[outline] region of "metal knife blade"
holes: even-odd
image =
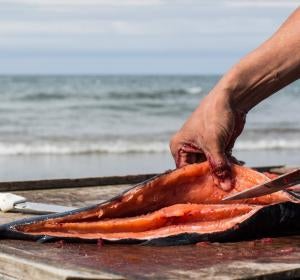
[[[232,194],[224,198],[223,197],[223,201],[228,201],[232,200],[245,199],[250,198],[257,197],[273,193],[287,188],[295,185],[300,184],[300,168],[293,171],[280,176],[272,180],[266,182],[262,184],[258,185],[237,193]]]
[[[25,201],[25,202],[16,203],[13,208],[9,211],[12,212],[19,212],[29,214],[46,214],[57,213],[74,210],[77,208],[73,207],[63,206],[59,205],[42,203],[29,202]]]

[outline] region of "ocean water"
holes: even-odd
[[[221,77],[212,76],[0,76],[0,180],[36,178],[95,176],[118,174],[158,172],[174,167],[169,153],[168,142],[170,137],[183,123],[188,116]],[[236,143],[234,154],[251,165],[283,164],[300,165],[300,116],[299,112],[300,98],[300,83],[296,82],[261,103],[248,114],[246,127]]]

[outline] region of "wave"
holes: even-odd
[[[162,89],[151,90],[129,91],[111,91],[106,94],[111,98],[116,99],[147,99],[155,97],[159,98],[163,98],[176,96],[187,95],[185,94],[194,95],[198,95],[203,92],[201,87],[190,87],[186,88],[178,88]],[[101,96],[94,96],[95,98],[99,98]]]
[[[300,140],[279,139],[275,140],[267,139],[269,140],[261,140],[253,141],[255,140],[247,141],[248,140],[238,141],[235,145],[235,149],[238,150],[270,150],[291,149],[296,149],[300,148]]]
[[[131,142],[126,142],[118,141],[113,143],[87,143],[71,142],[59,143],[55,142],[41,143],[0,143],[0,155],[58,155],[94,154],[109,153],[121,154],[126,153],[157,153],[164,152],[168,151],[168,146],[166,142],[137,143]]]
[[[68,96],[67,94],[59,93],[50,93],[42,92],[39,92],[35,93],[26,94],[23,96],[19,97],[15,97],[15,100],[26,101],[40,101],[57,100],[62,100],[68,98]]]
[[[99,142],[95,142],[91,143],[87,142],[60,142],[51,141],[47,142],[16,143],[0,142],[0,155],[54,155],[99,154],[107,153],[118,154],[143,153],[164,153],[169,152],[169,149],[167,141],[139,142],[129,141]],[[238,141],[235,146],[235,150],[270,150],[293,149],[300,149],[300,140],[278,139],[280,140]]]
[[[97,100],[101,100],[108,97],[112,99],[147,99],[155,97],[160,98],[164,97],[176,96],[180,96],[186,94],[193,95],[197,95],[202,92],[202,88],[197,86],[194,87],[180,88],[160,89],[144,90],[123,90],[92,93],[81,94],[81,95],[72,94],[72,92],[53,92],[49,93],[45,92],[27,93],[21,96],[13,97],[13,100],[29,102],[42,102],[54,100],[63,100],[71,98],[76,99],[77,98],[81,100],[88,99]]]
[[[202,92],[202,88],[200,87],[189,87],[191,88],[187,88],[185,91],[190,94],[195,95],[197,95],[201,93]]]

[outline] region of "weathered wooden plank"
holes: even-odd
[[[286,166],[282,167],[275,167],[269,170],[271,172],[279,174],[282,174],[294,171],[295,169],[299,168],[299,166],[297,167],[289,167]]]
[[[72,188],[79,187],[81,188],[93,186],[101,186],[121,184],[135,184],[141,182],[150,178],[157,174],[142,174],[140,175],[114,176],[100,177],[85,178],[69,179],[63,179],[41,180],[18,181],[4,182],[0,182],[0,192],[8,191],[7,192],[19,190],[36,190],[47,189],[68,188]]]
[[[127,279],[228,279],[294,279],[300,276],[300,236],[297,237],[282,238],[234,243],[214,244],[203,243],[199,245],[164,247],[157,247],[134,245],[111,245],[106,244],[102,246],[96,244],[78,243],[64,243],[60,242],[43,244],[27,241],[20,241],[4,240],[0,245],[0,264],[2,259],[6,259],[8,264],[14,261],[14,266],[21,265],[20,274],[23,266],[33,275],[41,275],[41,267],[49,275],[54,272],[58,275],[55,279],[73,279],[74,272],[82,273],[84,271],[96,277],[107,275],[112,278],[103,279],[119,279],[116,277]],[[7,255],[13,258],[7,261]],[[60,269],[54,271],[52,267]],[[2,269],[8,270],[0,265]],[[33,277],[31,279],[42,279]],[[46,263],[48,267],[43,266]],[[62,276],[67,278],[58,278]]]
[[[100,186],[80,188],[70,188],[52,189],[48,189],[32,191],[15,191],[14,193],[21,195],[32,201],[50,203],[59,204],[67,206],[71,206],[80,207],[91,205],[99,203],[119,194],[130,187],[130,185],[111,185],[109,186]]]
[[[287,168],[286,166],[282,165],[275,165],[273,166],[265,166],[251,167],[254,169],[258,170],[260,172],[270,172],[279,173],[277,174],[281,173],[285,173],[285,168]]]
[[[125,278],[111,273],[89,270],[84,269],[84,267],[73,266],[67,265],[62,265],[58,263],[54,264],[55,263],[50,264],[46,262],[41,262],[34,257],[36,256],[28,255],[20,257],[19,258],[18,254],[17,248],[6,248],[6,253],[0,252],[0,280],[1,278],[1,274],[3,275],[3,279],[29,279],[33,280],[37,279],[50,280],[85,279],[90,280],[119,279],[123,279]]]
[[[47,189],[39,190],[15,191],[14,193],[18,194],[25,197],[30,201],[48,203],[68,206],[81,207],[92,205],[99,203],[108,199],[116,195],[130,187],[129,185],[113,185],[111,186],[105,186],[78,188]],[[0,224],[6,223],[22,218],[28,217],[31,215],[23,215],[19,213],[4,213],[0,212]]]
[[[155,247],[135,245],[117,245],[107,244],[101,245],[85,243],[65,243],[61,242],[42,244],[29,241],[13,240],[0,240],[0,279],[10,280],[15,279],[131,279],[265,279],[295,279],[300,277],[300,236],[295,236],[234,243],[212,244],[202,243],[198,245],[166,247]],[[47,202],[80,207],[97,203],[112,197],[129,187],[129,185],[117,185],[74,188],[69,187],[63,188],[47,188],[40,190],[20,190],[15,192],[33,201]],[[7,213],[0,215],[0,224],[15,220],[26,216],[19,214]],[[280,172],[286,172],[282,168]]]

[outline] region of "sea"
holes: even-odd
[[[0,76],[0,180],[4,181],[53,178],[72,178],[161,172],[175,167],[168,146],[171,135],[179,129],[204,96],[207,95],[220,78],[220,75],[162,75],[117,75],[49,76]],[[237,141],[233,152],[235,156],[250,166],[281,165],[300,165],[300,82],[296,81],[257,106],[248,114],[244,131]]]

